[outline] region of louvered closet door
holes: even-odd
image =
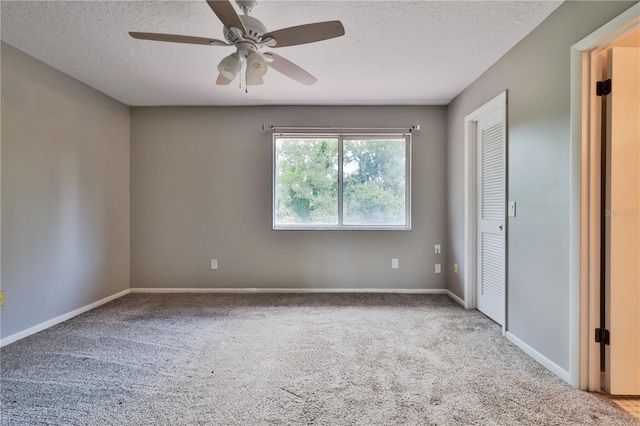
[[[478,207],[477,218],[477,293],[477,309],[499,324],[504,325],[505,271],[505,135],[504,109],[500,108],[478,120],[476,125],[477,133],[477,203]]]

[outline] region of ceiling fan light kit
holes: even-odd
[[[249,86],[254,86],[264,84],[264,80],[263,80],[262,76],[259,76],[251,75],[247,73],[246,78],[246,85]]]
[[[220,74],[229,80],[233,80],[236,76],[240,70],[241,66],[239,55],[237,53],[233,53],[223,59],[220,63],[217,68]]]
[[[263,77],[267,71],[267,66],[265,62],[259,54],[255,52],[249,52],[246,63],[247,64],[246,71],[246,85],[249,86],[260,85],[264,83]]]
[[[269,67],[296,81],[306,85],[312,85],[318,80],[296,64],[272,52],[259,52],[264,47],[276,48],[311,43],[345,35],[344,27],[340,21],[331,21],[300,25],[269,32],[262,22],[248,14],[257,6],[257,1],[235,0],[243,15],[239,16],[229,0],[207,0],[208,5],[224,25],[223,31],[226,42],[215,39],[180,35],[139,32],[128,32],[133,38],[147,40],[216,46],[235,46],[236,52],[222,59],[217,68],[219,73],[216,85],[229,85],[241,71],[246,62],[245,79],[247,86],[260,85],[264,83],[263,78]]]

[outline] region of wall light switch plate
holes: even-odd
[[[392,258],[392,269],[398,269],[399,267],[399,259],[397,258]]]
[[[435,247],[435,254],[441,254],[441,246],[440,244],[436,244]]]
[[[516,215],[516,202],[514,201],[509,201],[508,204],[508,216],[511,217],[515,217]]]
[[[211,268],[212,270],[217,269],[218,269],[218,260],[216,259],[211,259]]]

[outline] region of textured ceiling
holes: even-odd
[[[346,36],[303,46],[282,47],[277,53],[296,63],[318,78],[316,85],[306,87],[271,70],[266,74],[264,85],[249,87],[249,93],[238,87],[237,80],[228,86],[215,86],[217,62],[232,52],[234,48],[168,43],[132,39],[127,31],[173,33],[222,39],[222,24],[204,1],[10,1],[2,0],[1,4],[1,37],[3,41],[21,50],[128,105],[245,105],[280,104],[446,104],[477,78],[559,6],[561,1],[292,1],[261,0],[252,14],[270,30],[313,22],[340,19],[345,26]]]

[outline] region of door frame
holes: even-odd
[[[489,101],[465,117],[464,126],[465,154],[465,208],[464,231],[464,260],[465,270],[463,275],[464,289],[464,305],[466,309],[477,309],[477,303],[477,241],[476,237],[477,227],[477,144],[476,123],[483,116],[500,108],[504,110],[505,134],[507,140],[508,129],[506,117],[507,101],[507,91],[505,90]],[[506,236],[508,230],[506,217],[507,177],[507,164],[505,160],[505,230],[504,234],[505,242],[505,288],[503,304],[504,312],[504,320],[502,326],[502,335],[506,336],[507,326],[507,293],[506,276],[507,264],[506,260],[507,254]],[[505,156],[508,146],[505,142]]]
[[[594,61],[600,61],[600,54],[621,37],[640,26],[640,2],[571,47],[571,97],[570,120],[570,271],[569,342],[570,348],[569,381],[572,386],[585,390],[601,392],[600,345],[594,342],[593,330],[600,326],[600,186],[601,178],[600,153],[601,99],[595,95],[595,82],[600,80],[601,76],[596,75]]]

